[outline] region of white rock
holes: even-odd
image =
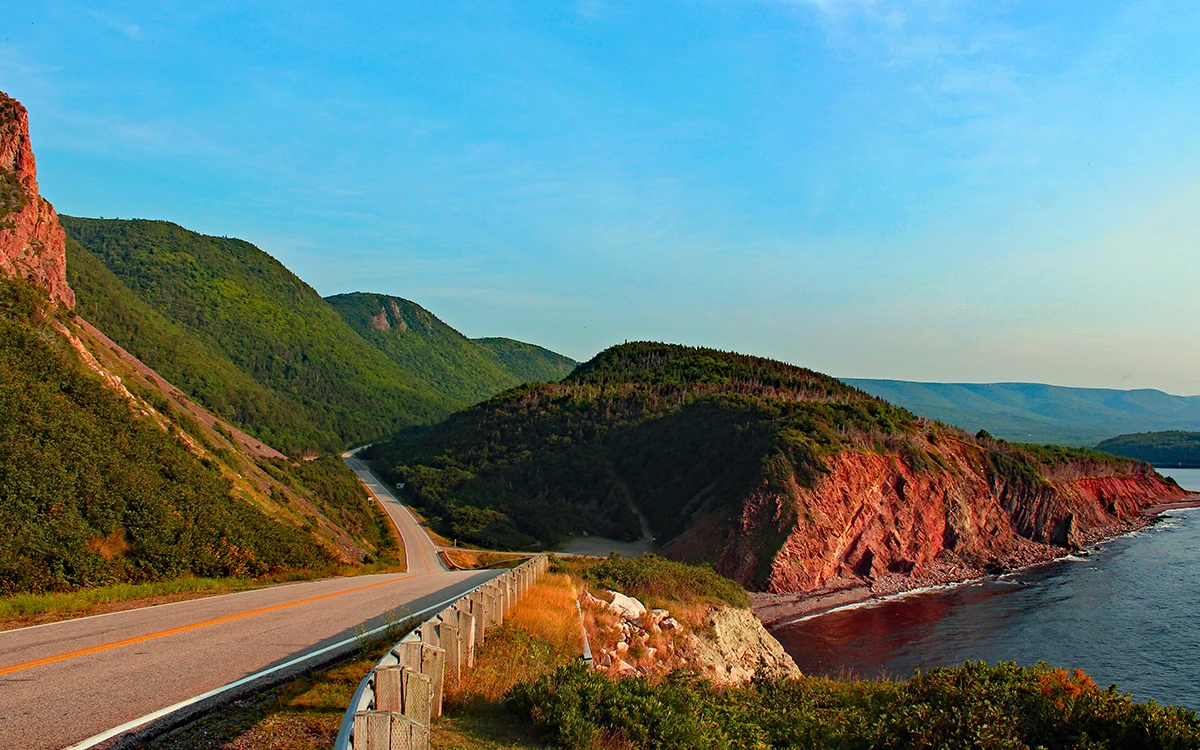
[[[665,617],[659,624],[660,629],[668,631],[677,629],[680,627],[678,622],[673,617]]]
[[[639,601],[635,598],[627,596],[618,592],[610,591],[613,596],[612,601],[607,605],[613,610],[626,619],[631,621],[641,619],[647,612],[646,607]]]
[[[656,608],[657,609],[651,609],[649,613],[649,624],[653,625],[657,625],[670,616],[669,610]]]
[[[622,677],[635,677],[640,675],[640,673],[636,667],[623,660],[618,660],[616,664],[616,670],[618,675]]]

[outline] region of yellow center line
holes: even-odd
[[[214,625],[328,599],[347,594],[363,591],[396,582],[389,580],[341,591],[308,598],[208,620],[157,632],[78,650],[6,667],[0,668],[0,676],[20,671],[147,641]]]

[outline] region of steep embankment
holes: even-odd
[[[458,414],[425,434],[378,446],[371,455],[446,534],[486,544],[515,546],[554,543],[565,534],[586,532],[631,538],[639,533],[631,503],[648,517],[665,555],[714,563],[717,570],[751,587],[773,591],[809,591],[830,585],[870,582],[883,590],[1040,559],[1094,536],[1112,533],[1140,521],[1142,509],[1155,500],[1183,495],[1143,464],[1090,451],[1013,445],[925,420],[818,373],[754,357],[661,344],[628,344],[604,351],[560,383],[521,387]]]
[[[469,339],[414,302],[393,296],[367,293],[327,296],[326,300],[356,332],[378,349],[413,379],[423,383],[460,405],[472,404],[526,381],[556,381],[568,374],[576,362],[536,346],[506,339]]]
[[[242,576],[303,567],[324,569],[336,561],[352,562],[391,548],[389,526],[352,474],[335,457],[294,465],[269,446],[209,413],[69,309],[74,297],[64,275],[67,248],[53,208],[38,194],[25,110],[0,93],[0,182],[4,187],[0,239],[0,465],[0,594],[69,589],[119,581],[143,581],[182,575]]]

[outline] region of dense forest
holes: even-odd
[[[1147,462],[1156,466],[1200,468],[1200,432],[1164,431],[1122,435],[1103,441],[1097,446],[1098,450]]]
[[[120,581],[142,581],[189,574],[208,576],[257,575],[281,568],[328,566],[329,554],[298,528],[277,522],[232,495],[230,483],[215,466],[190,452],[176,426],[168,431],[134,411],[126,397],[83,366],[66,338],[53,328],[57,312],[47,306],[45,292],[27,282],[0,278],[0,497],[0,594],[57,590]]]
[[[559,383],[526,385],[454,415],[431,430],[404,435],[373,447],[367,456],[390,481],[404,484],[404,491],[447,536],[482,545],[513,548],[557,545],[568,534],[587,533],[632,540],[640,535],[634,505],[646,515],[660,543],[680,535],[704,513],[738,503],[764,482],[781,487],[793,479],[810,488],[827,470],[827,457],[852,448],[894,454],[918,471],[943,471],[940,455],[922,448],[941,431],[980,445],[988,459],[987,471],[1007,480],[1041,487],[1045,467],[1080,459],[1096,463],[1124,461],[1083,449],[1021,447],[920,420],[908,412],[817,372],[765,359],[706,349],[635,342],[605,350]]]
[[[506,339],[469,339],[417,304],[405,299],[381,294],[355,293],[326,297],[327,301],[359,335],[372,344],[413,378],[463,406],[476,403],[506,389],[523,383],[560,380],[575,367],[574,361],[543,348]]]

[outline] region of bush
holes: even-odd
[[[510,709],[532,721],[557,746],[574,750],[588,750],[602,745],[645,748],[765,749],[770,748],[1044,748],[1052,750],[1075,748],[1200,748],[1200,721],[1192,710],[1134,702],[1114,689],[1100,690],[1082,671],[1068,672],[1042,663],[1027,669],[1008,662],[990,666],[980,662],[918,674],[908,682],[831,680],[826,678],[758,679],[746,687],[719,689],[704,681],[677,672],[657,684],[643,678],[616,680],[573,663],[546,677],[516,686],[507,697]]]
[[[571,574],[600,589],[613,590],[644,600],[672,600],[685,605],[700,604],[728,605],[743,608],[749,606],[749,595],[740,585],[716,573],[710,568],[672,561],[662,557],[648,554],[635,558],[624,558],[615,554],[603,559],[575,557],[570,558],[552,557],[552,570]]]

